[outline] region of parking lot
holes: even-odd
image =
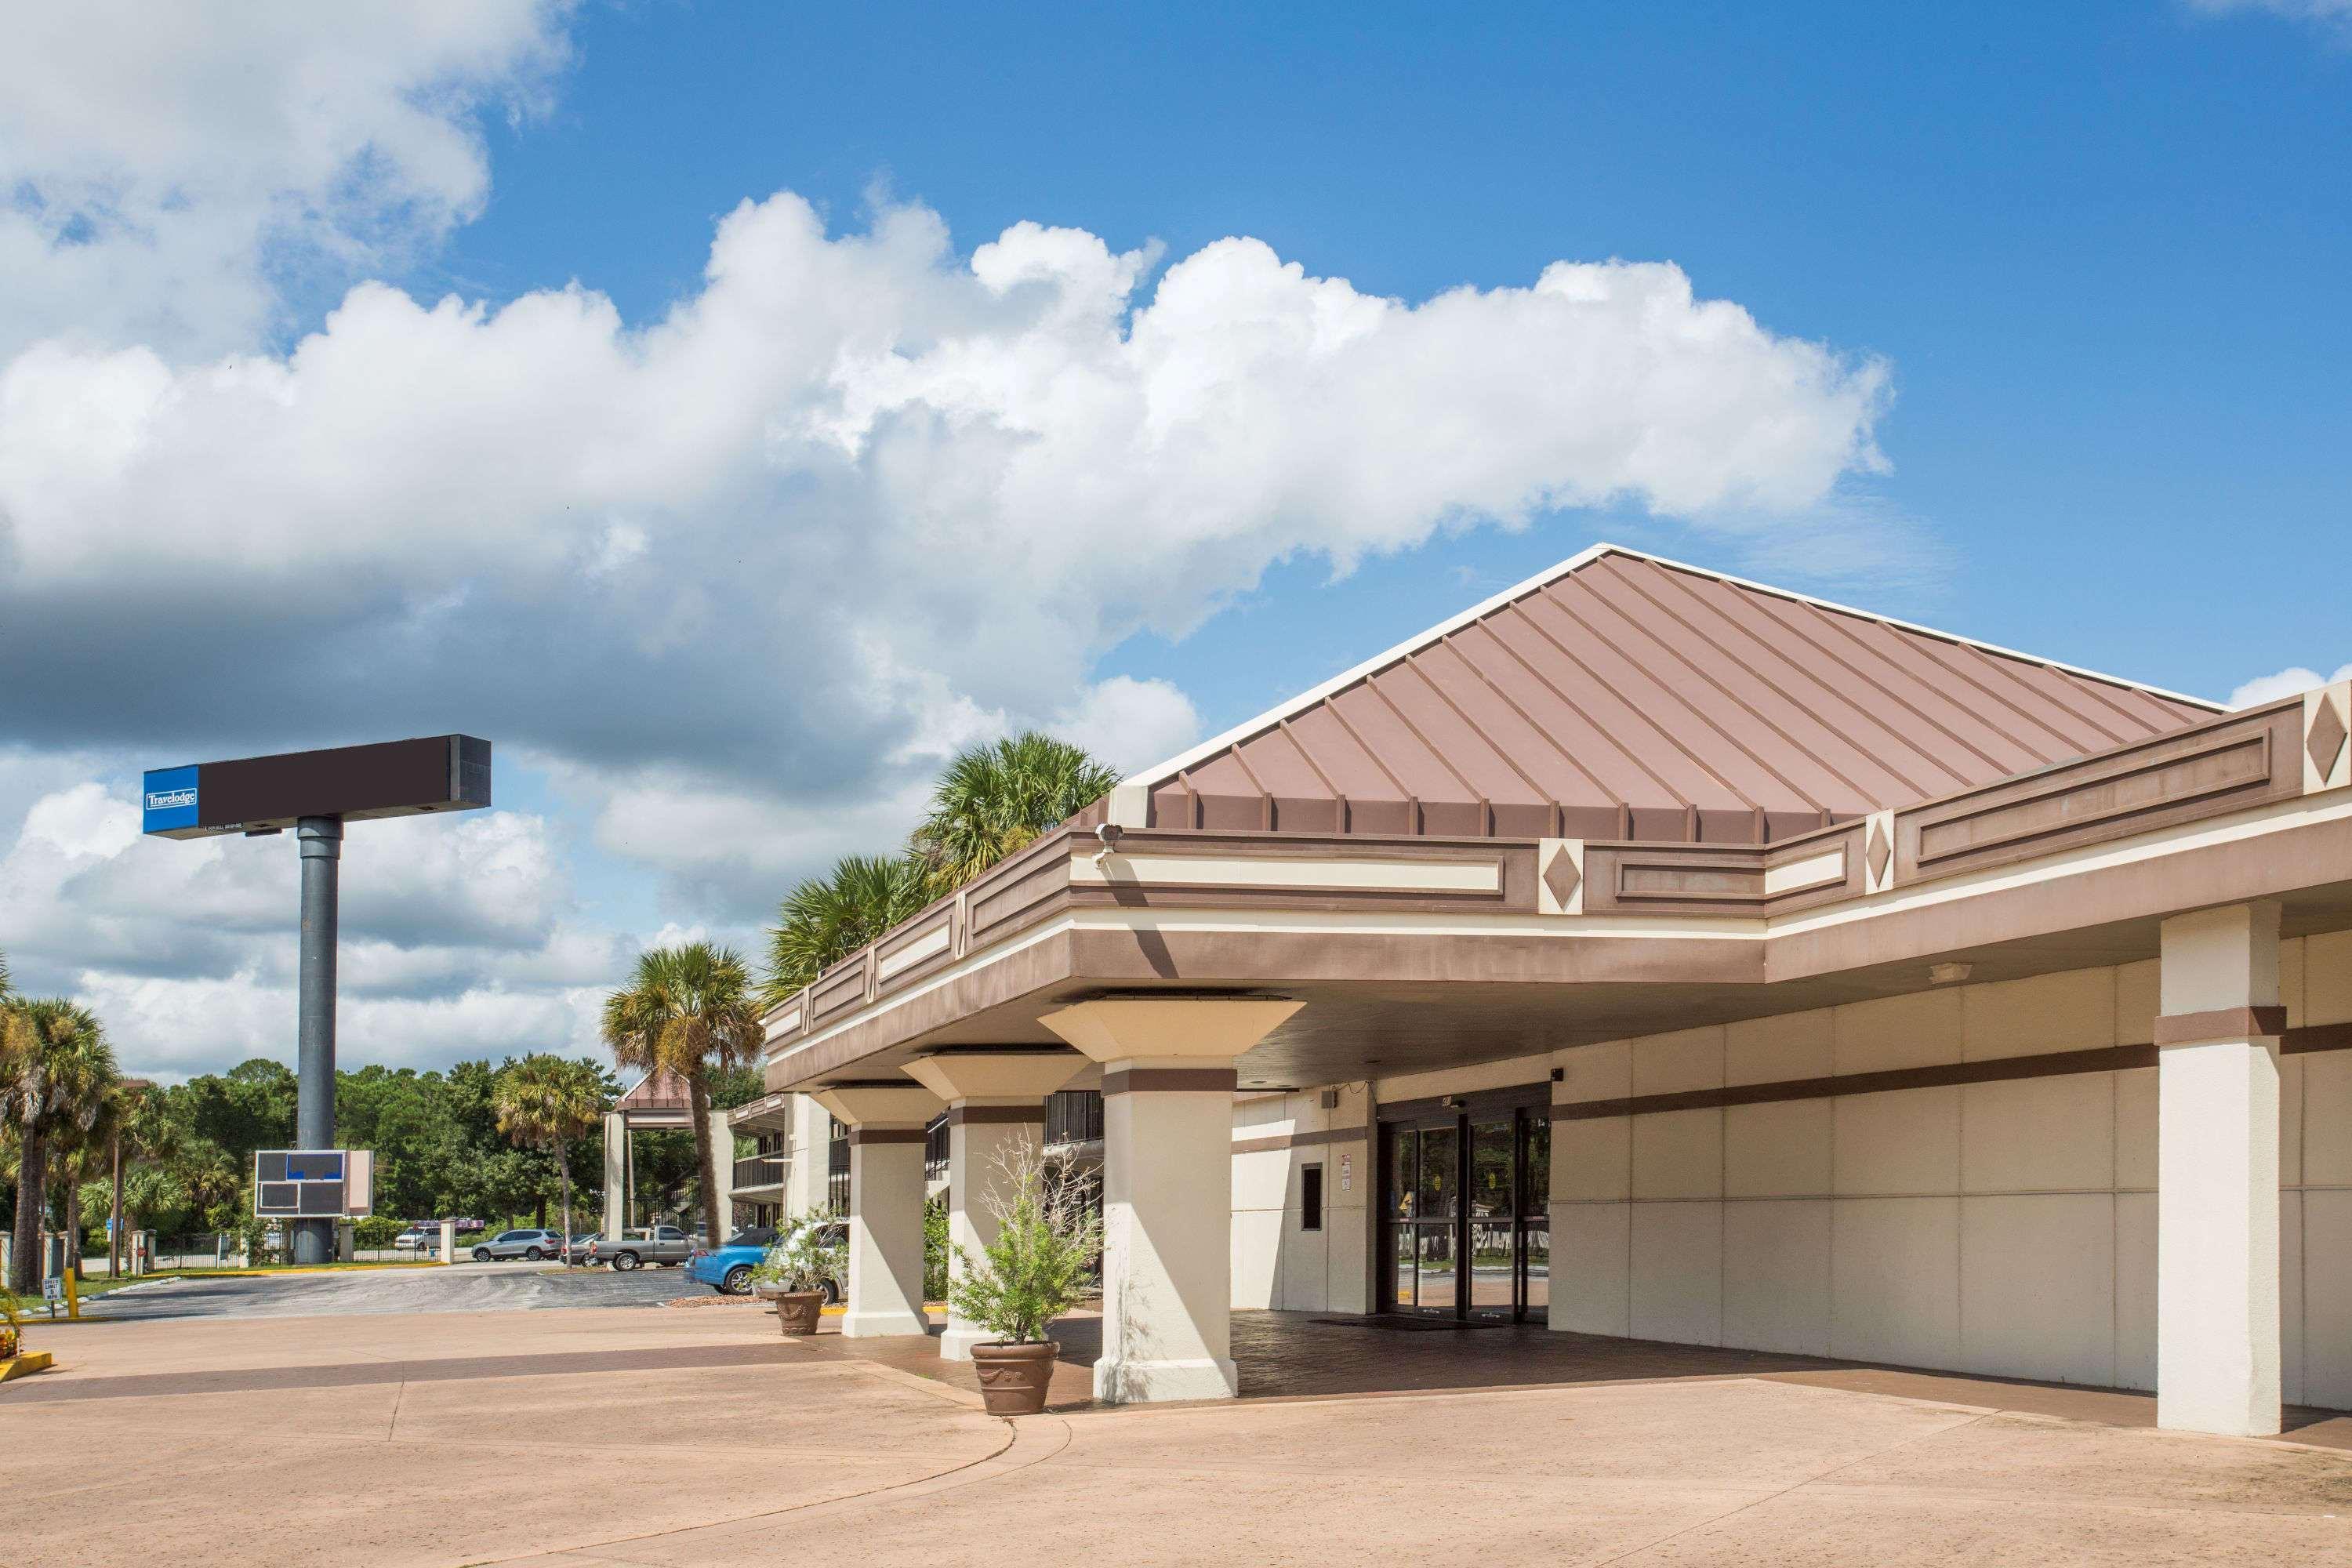
[[[652,1306],[678,1297],[711,1293],[686,1279],[681,1269],[647,1268],[633,1273],[529,1261],[467,1263],[443,1266],[403,1266],[303,1272],[261,1272],[161,1280],[109,1292],[85,1303],[84,1317],[95,1320],[160,1320],[202,1318],[298,1317],[372,1313],[499,1311],[564,1308]]]

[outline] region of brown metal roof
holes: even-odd
[[[1129,781],[1149,789],[1150,826],[1324,832],[1761,842],[1935,796],[2178,728],[2219,710],[2211,704],[1605,544],[1594,548],[1207,744]]]

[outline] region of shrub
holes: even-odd
[[[1047,1325],[1084,1300],[1091,1289],[1094,1261],[1101,1247],[1101,1222],[1090,1205],[1092,1177],[1067,1167],[1048,1167],[1037,1151],[1024,1143],[998,1155],[995,1164],[1000,1176],[983,1200],[998,1225],[997,1235],[977,1259],[961,1247],[954,1249],[962,1269],[948,1293],[953,1312],[991,1331],[1002,1342],[1039,1342]]]
[[[751,1275],[753,1284],[776,1286],[791,1293],[821,1290],[827,1282],[842,1282],[845,1278],[847,1247],[839,1215],[821,1209],[788,1221]]]
[[[925,1246],[924,1298],[927,1302],[945,1300],[949,1285],[950,1241],[949,1211],[946,1194],[942,1192],[926,1199],[924,1215],[924,1242]]]

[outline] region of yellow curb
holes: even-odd
[[[28,1352],[5,1361],[0,1361],[0,1383],[51,1369],[54,1362],[50,1352]]]

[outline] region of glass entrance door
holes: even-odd
[[[1381,1151],[1383,1168],[1382,1310],[1429,1317],[1506,1322],[1545,1314],[1549,1295],[1549,1117],[1541,1108],[1529,1108],[1469,1114],[1456,1113],[1382,1124]]]

